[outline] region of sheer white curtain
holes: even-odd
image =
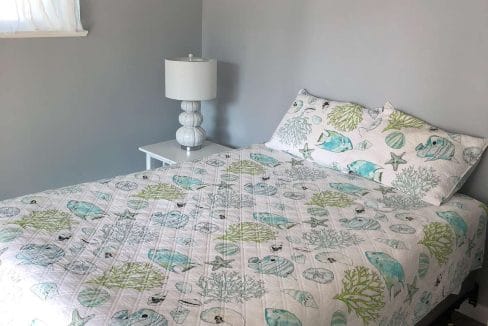
[[[35,33],[70,34],[86,34],[81,24],[80,17],[79,0],[0,0],[0,34],[8,35],[26,33],[35,35]]]

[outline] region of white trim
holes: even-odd
[[[57,31],[50,32],[46,31],[35,31],[31,32],[26,32],[4,33],[0,33],[0,38],[43,38],[64,37],[83,37],[88,35],[88,31],[67,32]]]

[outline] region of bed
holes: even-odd
[[[277,325],[414,325],[449,295],[458,293],[466,276],[482,264],[487,218],[487,206],[459,193],[442,205],[398,210],[384,204],[390,200],[401,200],[403,195],[394,189],[354,175],[343,174],[281,151],[273,150],[261,145],[217,154],[198,161],[183,163],[165,168],[53,190],[0,202],[0,325]]]

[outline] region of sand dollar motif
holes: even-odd
[[[305,194],[297,192],[293,192],[289,191],[288,192],[284,192],[283,195],[286,198],[293,200],[301,200],[305,198]]]
[[[219,230],[219,228],[216,224],[205,222],[201,222],[197,224],[196,224],[194,228],[196,230],[202,233],[206,234],[210,234],[215,232]]]
[[[200,319],[205,322],[212,324],[217,324],[237,326],[244,326],[245,322],[241,314],[234,310],[226,307],[214,307],[203,311],[200,315]]]
[[[408,225],[404,224],[394,224],[389,226],[390,230],[396,233],[405,234],[412,234],[416,233],[416,229]]]
[[[223,174],[222,173],[221,178],[222,181],[231,182],[235,181],[239,179],[239,177],[238,175],[230,174]]]
[[[226,164],[225,163],[225,162],[221,160],[217,159],[210,159],[205,162],[208,165],[215,167],[220,167]]]
[[[149,204],[148,202],[144,200],[132,199],[127,201],[127,206],[130,208],[135,210],[139,210],[147,208]]]
[[[115,187],[120,190],[125,191],[131,191],[137,189],[138,186],[137,183],[130,181],[121,181],[116,183]]]
[[[216,244],[215,249],[217,252],[224,256],[231,256],[236,254],[239,253],[240,249],[240,248],[237,244],[229,242],[222,242]]]
[[[8,218],[13,217],[19,214],[20,213],[20,209],[15,207],[0,207],[0,218]]]
[[[326,284],[332,282],[333,279],[334,281],[334,276],[333,272],[327,269],[323,268],[307,268],[302,274],[306,279],[322,284]]]

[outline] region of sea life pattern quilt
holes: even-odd
[[[262,144],[168,167],[49,191],[0,202],[0,325],[249,325],[413,325],[451,293],[457,293],[465,276],[482,265],[487,219],[487,206],[459,193],[440,207],[426,205],[415,209],[391,207],[389,198],[403,199],[404,194],[361,177],[340,173],[283,152],[269,149]]]
[[[271,148],[285,151],[346,173],[353,173],[401,191],[409,195],[408,207],[421,206],[426,202],[438,205],[450,198],[465,182],[477,165],[488,144],[488,139],[474,137],[445,131],[415,117],[396,109],[388,102],[383,108],[368,109],[358,104],[321,99],[301,90],[267,145]],[[396,203],[400,208],[404,203]]]

